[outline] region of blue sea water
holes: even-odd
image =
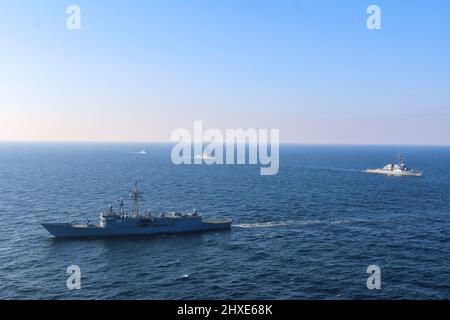
[[[260,176],[258,166],[231,165],[213,166],[175,166],[170,161],[171,145],[162,144],[36,143],[0,143],[0,299],[343,299],[450,299],[450,147],[372,146],[325,146],[281,145],[280,170],[276,176]],[[135,179],[139,179],[141,188],[146,192],[143,206],[158,211],[183,211],[195,208],[205,216],[226,216],[234,219],[232,231],[133,239],[73,240],[55,240],[40,226],[41,222],[56,222],[96,220],[100,210],[121,196],[127,197]],[[404,153],[411,167],[425,170],[424,177],[391,177],[364,173],[365,168],[376,168],[394,160],[399,152]],[[374,264],[381,267],[381,290],[368,290],[366,268]],[[68,290],[66,268],[74,264],[81,268],[81,290]],[[146,147],[148,154],[135,153]]]

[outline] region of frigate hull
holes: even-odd
[[[422,172],[418,171],[396,171],[380,169],[369,169],[365,171],[368,173],[378,174],[382,174],[392,176],[411,176],[420,177],[424,174]]]
[[[132,236],[142,236],[162,234],[187,233],[211,231],[216,230],[226,230],[231,228],[231,219],[219,219],[205,220],[200,223],[196,224],[156,225],[121,227],[103,227],[99,225],[89,224],[52,223],[43,223],[42,225],[54,238],[98,238]]]

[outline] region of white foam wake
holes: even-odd
[[[310,225],[328,224],[333,225],[348,224],[359,223],[370,222],[370,220],[364,219],[348,219],[342,218],[344,219],[324,220],[297,220],[277,221],[250,223],[234,224],[233,227],[244,228],[267,228],[288,227],[298,227]]]
[[[266,228],[287,227],[292,227],[309,225],[314,224],[318,224],[323,223],[319,220],[309,220],[299,221],[290,220],[286,221],[276,221],[278,222],[273,221],[269,222],[253,223],[234,224],[233,227],[246,228]]]

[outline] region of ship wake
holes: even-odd
[[[345,219],[323,220],[319,220],[298,220],[276,221],[262,222],[250,223],[234,224],[231,226],[238,228],[243,228],[247,229],[252,228],[269,228],[290,227],[301,227],[311,225],[319,225],[323,224],[334,225],[353,224],[358,223],[367,223],[372,221],[365,219]]]
[[[250,223],[237,224],[233,225],[233,227],[244,228],[266,228],[287,227],[295,227],[308,225],[315,224],[319,224],[322,222],[319,220],[311,220],[299,221],[290,220],[286,221],[272,221],[268,222]]]

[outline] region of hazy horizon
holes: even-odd
[[[450,44],[447,40],[450,21],[444,12],[450,12],[450,2],[442,0],[410,1],[406,4],[383,0],[338,2],[329,0],[237,1],[176,0],[144,2],[136,1],[77,0],[72,3],[50,0],[20,1],[0,1],[0,103],[0,141],[153,142],[170,142],[171,133],[180,127],[192,131],[194,120],[203,120],[205,128],[231,129],[248,128],[280,129],[281,143],[312,144],[391,145],[450,145]],[[81,10],[81,30],[69,30],[66,26],[68,4],[78,5]],[[367,30],[367,7],[373,3],[381,8],[381,30]]]
[[[47,144],[65,144],[63,143],[72,144],[141,144],[175,144],[178,142],[167,140],[169,141],[148,141],[144,140],[140,141],[138,140],[134,141],[128,140],[0,140],[0,144],[3,143],[14,143]],[[292,142],[280,142],[280,145],[291,145],[314,146],[376,146],[397,147],[395,146],[403,147],[401,146],[410,147],[450,147],[450,144],[407,144],[409,143],[401,144],[364,143],[314,143]],[[204,146],[208,144],[208,142],[204,142]],[[224,144],[228,144],[227,142]]]

